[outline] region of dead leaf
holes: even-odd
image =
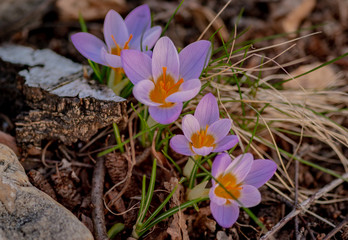
[[[316,0],[304,0],[295,8],[283,19],[281,23],[282,27],[285,32],[292,32],[297,31],[302,21],[311,13],[315,6],[316,2]]]
[[[167,232],[171,237],[171,239],[176,240],[189,240],[189,236],[188,234],[186,222],[186,218],[182,211],[180,211],[173,215],[173,219],[170,225],[167,230]],[[178,185],[178,187],[176,191],[173,195],[170,202],[170,207],[174,207],[180,205],[183,198],[183,189],[182,185],[179,185],[178,184],[178,179],[173,177],[172,177],[169,182],[164,182],[164,187],[169,191],[171,191]]]
[[[60,19],[65,21],[72,20],[78,20],[80,12],[85,20],[88,21],[92,20],[103,19],[107,13],[110,9],[114,9],[116,11],[121,14],[127,12],[127,6],[125,0],[85,0],[81,1],[69,0],[57,0],[56,5],[59,11]]]
[[[16,155],[19,156],[20,154],[16,144],[16,141],[14,137],[8,134],[1,131],[0,132],[0,143],[1,143],[7,146],[13,150]]]
[[[300,77],[287,82],[282,85],[286,89],[301,89],[301,85],[305,89],[312,89],[321,90],[334,85],[337,79],[334,69],[330,64],[326,66],[318,69],[310,73]],[[289,74],[294,77],[304,73],[311,70],[316,67],[322,64],[317,62],[315,63],[301,66],[294,71]]]
[[[218,231],[216,235],[216,239],[219,240],[232,240],[232,236],[231,235],[227,236],[227,234],[223,231]]]

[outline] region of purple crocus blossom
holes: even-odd
[[[201,82],[198,78],[210,58],[211,42],[204,40],[198,41],[191,44],[184,48],[179,54],[172,41],[167,37],[162,37],[157,42],[153,50],[153,54],[152,58],[141,52],[133,50],[126,50],[122,51],[121,56],[123,68],[127,76],[134,85],[133,92],[134,97],[140,102],[148,106],[151,117],[156,121],[162,124],[169,124],[176,120],[180,115],[184,102],[189,100],[196,96],[201,87]]]
[[[231,119],[219,119],[219,110],[217,101],[213,94],[207,93],[201,100],[197,106],[194,115],[189,114],[184,117],[182,121],[182,128],[184,135],[175,135],[170,141],[170,145],[173,150],[181,154],[189,156],[196,155],[206,156],[212,152],[219,152],[227,150],[235,146],[238,142],[238,137],[235,135],[228,135],[231,128]]]
[[[212,167],[212,175],[219,183],[212,179],[212,186],[209,193],[211,213],[220,226],[227,228],[231,227],[236,221],[239,215],[239,207],[241,206],[249,208],[258,205],[262,199],[258,188],[267,182],[274,174],[278,166],[273,161],[264,159],[253,160],[252,154],[248,153],[238,156],[232,161],[229,155],[225,153],[222,153],[215,158]],[[224,189],[220,186],[222,185],[226,188]],[[226,192],[227,189],[229,193]]]
[[[107,14],[104,21],[104,37],[106,44],[98,38],[89,33],[81,32],[74,34],[71,37],[72,42],[79,52],[85,57],[97,63],[114,68],[121,68],[122,66],[120,55],[123,49],[150,50],[154,45],[160,36],[161,32],[161,27],[157,26],[151,28],[151,17],[149,8],[146,4],[138,7],[129,13],[127,17],[123,20],[119,13],[111,9]]]

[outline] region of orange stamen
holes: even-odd
[[[111,35],[111,36],[116,47],[118,46],[118,45],[113,35]]]
[[[129,47],[128,48],[129,43],[133,37],[133,36],[134,35],[130,34],[129,38],[126,42],[123,48],[124,49],[128,49]]]
[[[174,88],[181,85],[184,81],[182,77],[181,79],[167,90],[168,92]]]
[[[163,83],[162,81],[162,86],[165,90],[166,84],[166,73],[167,67],[162,67],[163,73],[162,77]]]
[[[115,48],[112,48],[111,51],[112,54],[120,56],[121,50],[121,49],[117,43],[113,35],[111,35],[112,38],[115,45]]]
[[[129,49],[129,43],[131,40],[133,36],[134,35],[130,34],[129,39],[128,38],[127,42],[125,42],[123,49],[118,45],[113,35],[111,35],[112,38],[115,45],[115,47],[111,49],[111,52],[112,54],[120,56],[122,50],[125,49]]]

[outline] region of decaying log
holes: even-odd
[[[115,122],[121,127],[127,122],[126,107],[126,100],[114,94],[112,90],[105,86],[84,77],[84,68],[89,69],[58,55],[49,49],[39,50],[35,50],[31,48],[15,45],[5,45],[0,47],[0,57],[2,61],[7,63],[28,66],[19,72],[19,76],[23,78],[19,87],[24,97],[26,105],[29,107],[29,111],[22,112],[17,118],[16,125],[16,134],[17,142],[25,148],[30,145],[41,146],[41,140],[59,140],[68,145],[77,141],[77,140],[88,141],[98,130]],[[88,70],[88,75],[92,72]]]

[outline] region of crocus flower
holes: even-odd
[[[206,156],[212,152],[221,152],[230,149],[238,143],[238,139],[236,135],[228,135],[231,128],[231,119],[219,119],[219,110],[217,101],[213,94],[207,93],[201,100],[197,106],[194,115],[189,114],[184,117],[182,121],[182,128],[184,135],[175,135],[170,141],[170,145],[173,150],[181,154],[189,156],[196,155]]]
[[[151,17],[148,5],[141,5],[130,12],[124,20],[116,11],[110,10],[107,14],[104,21],[104,37],[106,44],[101,40],[90,33],[82,32],[74,34],[71,37],[72,42],[79,52],[85,57],[97,63],[111,67],[115,69],[123,67],[122,66],[120,55],[123,49],[150,50],[154,45],[160,36],[161,32],[161,27],[157,26],[151,28]]]
[[[262,199],[258,188],[267,182],[275,173],[277,166],[273,161],[264,159],[254,160],[252,154],[248,153],[238,156],[232,161],[229,155],[225,153],[222,153],[215,158],[212,167],[212,175],[219,183],[212,179],[212,187],[209,192],[211,212],[217,223],[223,227],[228,228],[232,226],[236,221],[239,215],[239,206],[252,207],[258,205]],[[222,184],[225,188],[223,190]],[[228,194],[225,189],[229,191]]]
[[[126,50],[122,51],[121,56],[124,70],[127,76],[134,85],[133,92],[134,97],[140,102],[148,106],[151,117],[156,121],[162,124],[168,124],[176,120],[180,115],[184,102],[189,100],[196,96],[200,89],[201,83],[199,77],[203,69],[206,65],[210,57],[210,42],[203,40],[193,43],[184,48],[179,54],[172,41],[167,37],[162,37],[157,42],[153,50],[153,54],[152,59],[145,54],[138,51],[130,50]]]

